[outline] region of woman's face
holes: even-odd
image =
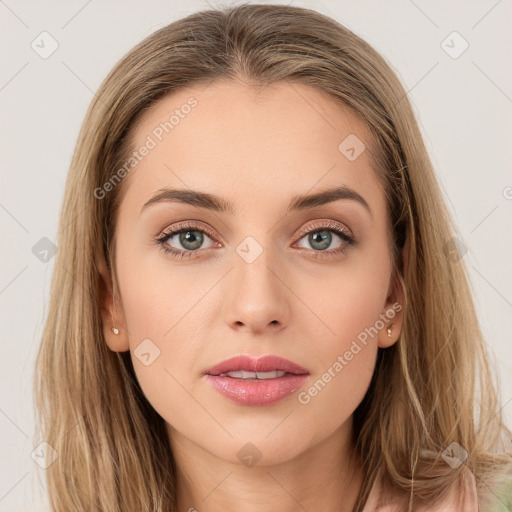
[[[116,267],[120,287],[113,319],[121,334],[112,335],[110,314],[105,316],[105,336],[112,351],[130,350],[137,378],[149,402],[168,424],[169,434],[227,461],[239,463],[247,453],[269,464],[291,459],[332,436],[350,430],[352,413],[364,397],[373,372],[378,348],[395,343],[401,324],[401,291],[390,280],[392,270],[388,248],[388,222],[384,192],[371,167],[369,151],[370,137],[363,123],[324,94],[304,85],[281,83],[258,92],[243,83],[231,81],[191,87],[164,97],[145,113],[132,134],[136,155],[121,186],[125,187],[117,223]],[[238,354],[257,358],[271,354],[288,360],[309,372],[304,376],[275,374],[257,382],[239,377],[210,377],[207,372],[215,365]],[[307,200],[334,188],[338,192]],[[386,330],[393,323],[392,337]]]

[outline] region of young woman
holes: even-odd
[[[455,232],[405,91],[386,62],[367,43],[335,21],[311,10],[289,6],[246,5],[196,13],[158,30],[132,49],[113,69],[99,89],[86,115],[66,183],[48,317],[38,358],[36,389],[42,438],[54,451],[46,473],[54,511],[289,511],[306,510],[351,511],[492,510],[494,502],[504,503],[504,486],[510,477],[512,459],[500,443],[511,435],[501,421],[500,408],[470,292],[465,266],[454,247]]]

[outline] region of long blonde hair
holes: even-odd
[[[133,150],[130,137],[141,114],[162,96],[192,84],[240,77],[260,88],[277,81],[306,84],[323,91],[364,119],[374,138],[373,165],[385,191],[391,222],[394,275],[402,281],[406,294],[403,328],[398,342],[390,348],[380,349],[370,389],[354,413],[354,443],[362,461],[366,477],[355,509],[360,510],[378,473],[389,486],[409,495],[409,511],[424,499],[434,504],[469,470],[475,475],[481,507],[489,503],[497,487],[510,472],[512,457],[501,449],[502,434],[511,437],[501,418],[499,399],[473,303],[464,261],[449,250],[457,233],[448,212],[405,90],[385,60],[365,41],[335,21],[312,10],[289,6],[253,4],[198,12],[155,31],[120,60],[101,85],[86,114],[68,174],[60,218],[56,256],[48,313],[36,365],[35,390],[39,441],[47,441],[59,455],[46,471],[50,500],[53,511],[171,511],[176,507],[176,470],[163,420],[152,408],[137,383],[129,353],[110,352],[103,338],[100,310],[98,255],[102,251],[117,291],[114,256],[116,215],[124,182],[100,198],[93,192],[108,182]],[[442,451],[455,441],[469,454],[464,463],[454,469],[441,458]],[[407,245],[407,262],[401,257]]]

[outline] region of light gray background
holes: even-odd
[[[208,6],[207,2],[163,1],[28,1],[0,0],[1,69],[0,74],[1,138],[1,168],[0,219],[2,238],[0,289],[2,332],[0,416],[0,511],[48,510],[43,481],[44,471],[32,461],[33,409],[32,382],[34,361],[46,312],[53,258],[45,264],[33,254],[32,247],[44,236],[56,242],[57,222],[68,168],[82,119],[93,94],[110,69],[135,43],[165,24]],[[505,0],[455,2],[415,0],[373,1],[296,1],[292,4],[312,8],[333,17],[368,41],[391,63],[408,90],[432,158],[467,250],[465,254],[481,323],[501,377],[502,402],[509,426],[512,422],[512,270],[511,266],[512,230],[512,152],[511,1]],[[60,47],[49,57],[43,60],[30,46],[43,30],[49,32]],[[461,56],[453,60],[442,48],[441,42],[455,30],[470,44]]]

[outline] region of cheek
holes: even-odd
[[[390,268],[386,250],[385,239],[381,242],[382,250],[360,252],[351,259],[316,276],[302,275],[295,283],[294,291],[301,297],[307,297],[307,304],[314,315],[308,313],[309,319],[302,327],[304,346],[304,360],[310,361],[316,371],[309,385],[297,396],[297,400],[312,418],[326,410],[331,411],[329,415],[324,415],[325,429],[332,430],[349,417],[364,397],[373,375],[378,347],[376,333],[384,327],[379,317],[384,311],[389,284]]]
[[[178,264],[157,247],[146,247],[139,241],[133,244],[119,243],[118,271],[123,310],[132,348],[140,339],[149,338],[164,341],[172,337],[175,332],[195,327],[192,318],[197,319],[196,312],[201,309],[196,307],[217,276],[205,274],[203,279],[198,279],[197,267]],[[193,311],[194,315],[188,315]]]
[[[218,280],[218,276],[206,274],[204,279],[197,279],[197,271],[191,266],[176,266],[155,249],[149,253],[138,252],[134,246],[131,251],[120,242],[119,253],[124,255],[118,258],[118,277],[124,317],[129,338],[131,356],[135,372],[143,392],[157,412],[168,420],[193,403],[190,393],[194,391],[201,368],[197,365],[198,356],[204,348],[200,342],[205,339],[204,332],[211,326],[212,318],[207,316],[214,306],[208,292]]]
[[[307,281],[303,283],[303,295],[308,297],[308,303],[313,311],[318,311],[319,320],[312,321],[308,336],[310,343],[305,344],[305,360],[314,362],[315,373],[309,386],[297,396],[298,402],[312,413],[330,410],[331,414],[325,416],[325,428],[333,429],[349,417],[362,400],[371,380],[374,368],[378,346],[376,332],[383,325],[378,321],[386,298],[388,275],[368,270],[364,272],[345,272],[341,271],[332,275],[329,284],[323,287],[323,293],[315,301],[315,294],[310,291],[306,296],[306,289],[310,287]],[[314,322],[316,329],[312,329]]]
[[[329,363],[325,356],[332,359],[333,354],[342,353],[350,347],[352,340],[357,339],[364,343],[366,337],[369,344],[376,341],[376,337],[368,335],[368,330],[375,334],[374,328],[385,306],[389,286],[390,266],[385,250],[376,255],[377,251],[355,252],[338,265],[312,273],[298,272],[294,279],[294,292],[299,297],[304,298],[303,302],[307,307],[297,301],[297,309],[301,308],[303,320],[295,316],[293,320],[306,323],[303,327],[314,342],[311,346],[311,361],[321,358],[323,365]],[[382,321],[376,326],[382,328]]]

